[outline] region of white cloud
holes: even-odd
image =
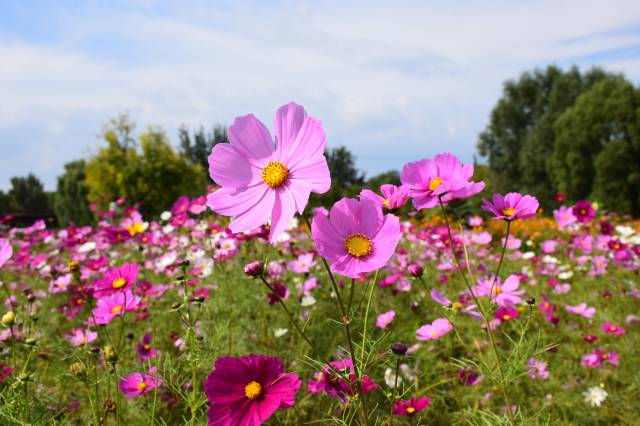
[[[160,124],[175,138],[175,130],[182,122],[190,125],[228,123],[237,115],[254,112],[271,126],[274,110],[283,103],[295,99],[324,122],[331,145],[345,144],[355,152],[359,165],[372,173],[399,167],[406,161],[447,149],[470,161],[478,132],[484,127],[490,110],[500,94],[503,81],[535,66],[575,61],[598,53],[640,45],[640,31],[631,31],[640,21],[640,6],[634,1],[602,2],[462,2],[435,4],[423,2],[397,3],[294,2],[282,4],[250,3],[209,4],[201,1],[186,9],[182,3],[144,1],[140,4],[93,4],[76,11],[54,10],[57,36],[52,42],[34,41],[26,28],[23,33],[4,37],[0,31],[0,142],[4,151],[15,152],[0,159],[0,186],[8,186],[8,177],[31,170],[43,177],[50,189],[64,162],[82,156],[95,145],[101,122],[127,109],[141,125]],[[626,72],[637,83],[640,79],[640,57],[634,56],[611,59],[601,55],[601,66]]]

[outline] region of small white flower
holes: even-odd
[[[316,299],[312,296],[308,295],[310,296],[304,296],[301,301],[301,306],[306,307],[314,305],[316,303]]]
[[[172,216],[171,212],[169,211],[165,211],[161,213],[160,218],[160,219],[164,221],[168,221]]]
[[[566,280],[570,279],[573,275],[573,272],[571,271],[567,271],[559,274],[558,277],[561,280]]]
[[[599,407],[603,401],[607,398],[608,394],[605,390],[599,387],[592,387],[583,393],[585,398],[585,402],[589,403],[591,406],[595,406]]]
[[[542,260],[545,263],[549,263],[556,264],[559,262],[558,259],[552,256],[548,255],[547,255],[543,257]]]
[[[534,257],[535,256],[535,252],[531,251],[529,251],[522,254],[522,259],[524,260],[528,260]]]
[[[289,330],[286,328],[278,328],[274,330],[274,336],[277,338],[281,337],[288,333]]]
[[[393,369],[389,368],[385,369],[384,379],[387,386],[393,389],[395,387],[396,375]],[[399,376],[398,375],[397,380],[398,386],[402,383],[403,379]]]
[[[175,228],[171,225],[167,225],[162,228],[162,229],[165,234],[170,234],[174,229]]]

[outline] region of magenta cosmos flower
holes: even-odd
[[[98,279],[93,283],[94,287],[94,296],[98,298],[104,297],[115,293],[125,291],[130,289],[136,281],[139,269],[137,264],[128,263],[116,268],[110,268],[106,270],[102,278]]]
[[[383,329],[386,329],[389,324],[394,320],[396,315],[395,311],[392,310],[378,315],[376,322],[376,327]]]
[[[470,164],[463,165],[455,156],[449,153],[444,153],[435,156],[433,160],[425,159],[405,164],[400,176],[402,184],[408,188],[415,208],[420,209],[435,207],[439,202],[440,197],[445,204],[454,199],[461,199],[473,196],[484,189],[484,182],[471,182],[474,170],[474,166]]]
[[[7,239],[0,239],[0,267],[2,267],[6,262],[6,261],[10,259],[13,253],[13,250],[11,245]]]
[[[407,187],[403,186],[398,186],[390,184],[385,184],[380,187],[381,196],[377,194],[373,191],[368,189],[363,189],[360,194],[360,199],[368,199],[373,201],[380,205],[380,207],[389,210],[396,210],[402,208],[406,203],[409,197],[409,191]]]
[[[583,223],[587,223],[594,219],[596,215],[596,211],[592,203],[587,200],[581,200],[576,202],[572,208],[572,212],[579,222]]]
[[[431,403],[430,397],[424,397],[420,398],[412,397],[411,399],[404,401],[400,400],[395,403],[393,410],[393,415],[398,416],[411,416],[416,414],[422,411],[428,407]]]
[[[96,340],[98,333],[92,331],[88,329],[85,330],[80,328],[76,328],[76,329],[66,334],[65,336],[70,343],[75,347],[78,347]]]
[[[302,384],[295,373],[285,373],[282,362],[276,357],[253,354],[237,358],[231,357],[222,357],[217,360],[214,369],[204,382],[204,389],[209,402],[209,426],[229,426],[233,425],[254,426],[262,424],[279,408],[288,409],[294,405],[297,391]]]
[[[437,340],[441,337],[453,330],[453,325],[445,318],[439,318],[434,320],[432,324],[427,324],[420,327],[416,332],[417,336],[417,340]]]
[[[500,194],[493,194],[492,203],[483,198],[482,210],[494,214],[495,219],[513,220],[530,218],[535,215],[539,206],[539,202],[535,197],[528,195],[523,195],[513,192],[503,196]]]
[[[292,102],[278,109],[275,121],[275,147],[268,129],[252,114],[236,118],[228,131],[230,144],[217,144],[209,157],[209,171],[211,178],[222,187],[207,196],[207,205],[217,213],[234,218],[229,226],[234,233],[252,230],[264,224],[271,218],[270,239],[272,243],[285,231],[296,211],[302,214],[311,192],[324,193],[329,189],[331,181],[328,166],[324,156],[325,134],[319,121],[307,115],[303,107]]]
[[[162,384],[162,379],[154,374],[143,374],[139,372],[135,372],[122,378],[119,383],[119,387],[125,396],[130,399],[147,393],[158,387]]]
[[[601,327],[603,332],[607,333],[605,334],[618,335],[624,334],[626,333],[626,329],[625,329],[619,325],[611,322],[604,322]]]
[[[399,218],[391,214],[383,214],[381,209],[374,201],[343,198],[332,207],[328,218],[322,214],[316,214],[313,219],[312,228],[312,237],[320,255],[324,257],[330,264],[333,271],[351,278],[357,278],[359,274],[374,271],[384,266],[393,254],[401,237],[401,231]]]
[[[99,325],[108,324],[117,316],[123,315],[125,311],[134,311],[140,303],[141,299],[130,291],[126,291],[101,298],[97,300],[96,306],[92,311],[92,319],[95,319],[95,324]]]

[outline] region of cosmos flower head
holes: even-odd
[[[204,390],[209,402],[209,426],[231,426],[235,425],[252,426],[259,426],[268,419],[279,409],[289,409],[295,404],[296,395],[301,383],[296,373],[285,373],[284,366],[278,358],[270,356],[252,354],[239,357],[220,357],[215,363],[214,369],[204,381]]]
[[[606,322],[602,324],[601,328],[604,333],[612,335],[619,335],[626,334],[626,329],[615,323],[611,322]]]
[[[409,199],[409,192],[408,188],[402,185],[398,186],[389,184],[385,184],[380,187],[381,196],[377,194],[373,191],[368,189],[363,189],[360,193],[360,199],[368,199],[374,201],[382,208],[386,210],[397,210],[403,207]]]
[[[398,416],[412,416],[417,414],[430,406],[431,402],[430,397],[423,397],[419,398],[413,397],[410,399],[405,401],[399,400],[394,404],[393,411],[393,415]]]
[[[11,258],[13,254],[13,250],[11,245],[9,241],[6,239],[1,238],[0,241],[0,268]]]
[[[376,327],[383,329],[386,329],[389,324],[394,320],[396,315],[395,311],[392,310],[378,315],[376,322]]]
[[[416,334],[417,335],[416,340],[437,340],[448,333],[453,330],[453,326],[448,319],[444,318],[438,318],[431,323],[424,325],[417,329]]]
[[[221,187],[207,196],[207,205],[218,214],[234,217],[229,226],[234,233],[253,230],[265,224],[271,219],[269,239],[273,244],[286,229],[295,213],[302,213],[307,204],[310,193],[323,193],[329,190],[331,180],[324,152],[326,138],[320,122],[307,114],[303,107],[292,102],[277,109],[275,124],[275,146],[271,136],[264,124],[251,114],[236,118],[228,130],[229,143],[215,144],[209,159],[209,172],[212,179]]]
[[[122,392],[128,399],[132,399],[150,392],[162,385],[162,379],[153,372],[150,374],[135,372],[121,379],[119,383],[119,386]]]
[[[92,319],[95,319],[95,325],[101,325],[110,323],[115,317],[123,315],[128,311],[135,311],[141,301],[140,297],[134,295],[131,291],[127,290],[126,292],[120,292],[98,299],[95,307],[92,312]]]
[[[103,277],[93,282],[94,290],[94,296],[99,298],[111,295],[115,293],[126,291],[130,289],[136,281],[139,269],[137,264],[133,263],[127,263],[118,267],[106,269]]]
[[[329,263],[333,271],[351,278],[357,278],[363,273],[370,272],[385,266],[393,254],[402,235],[400,225],[399,218],[391,214],[383,214],[381,209],[374,201],[343,198],[332,207],[328,217],[321,214],[316,214],[313,219],[312,228],[312,237],[318,251]]]
[[[577,219],[581,223],[587,223],[593,220],[596,215],[596,211],[591,202],[587,200],[581,200],[576,202],[572,209],[572,213]]]
[[[487,212],[493,214],[495,219],[501,219],[511,221],[518,219],[526,219],[535,215],[539,206],[538,200],[534,197],[530,195],[522,195],[516,192],[503,195],[497,193],[493,195],[491,202],[483,198],[482,209]]]
[[[469,180],[473,177],[474,168],[473,164],[462,165],[459,159],[450,153],[437,154],[433,159],[425,159],[409,163],[404,165],[400,177],[403,186],[407,187],[412,198],[414,206],[417,210],[436,207],[441,199],[444,205],[455,199],[462,199],[470,197],[480,192],[485,186],[484,182],[473,182]]]

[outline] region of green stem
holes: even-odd
[[[493,298],[493,292],[495,284],[498,278],[502,267],[503,261],[505,254],[509,236],[510,236],[510,227],[511,221],[507,219],[506,235],[498,265],[498,266],[493,278],[489,294],[490,298]]]
[[[368,425],[368,413],[365,395],[361,385],[361,378],[357,364],[357,359],[355,356],[355,351],[353,345],[353,341],[350,330],[350,319],[344,305],[338,286],[328,263],[324,257],[320,255],[320,258],[329,276],[332,286],[337,298],[342,317],[342,322],[350,352],[355,375],[356,377],[356,384],[362,407],[362,412],[365,425]],[[306,215],[302,214],[302,215],[310,233],[311,233],[312,227],[310,222]]]
[[[439,196],[439,203],[445,219],[451,251],[469,292],[480,310],[485,323],[485,331],[488,337],[498,366],[498,370],[500,377],[500,389],[507,406],[507,411],[511,425],[515,426],[515,418],[511,409],[511,403],[505,388],[504,387],[505,378],[496,343],[490,326],[490,322],[485,310],[476,295],[470,283],[465,274],[460,262],[454,246],[451,229],[446,210],[442,201],[442,196]],[[505,241],[505,248],[506,246],[506,239]]]
[[[398,379],[400,362],[400,357],[398,356],[396,360],[395,378],[393,392],[390,406],[389,421],[389,425],[391,426],[393,421],[393,411],[396,401],[398,383]]]
[[[282,306],[288,317],[290,322],[295,328],[301,336],[307,343],[313,349],[313,344],[309,338],[305,334],[298,324],[282,299],[278,294],[273,286],[270,285],[262,275],[259,278],[275,296],[280,304]]]
[[[352,303],[353,300],[355,283],[355,279],[352,278],[351,280],[350,287],[350,293],[349,300],[348,304],[347,311],[350,315],[351,311]]]

